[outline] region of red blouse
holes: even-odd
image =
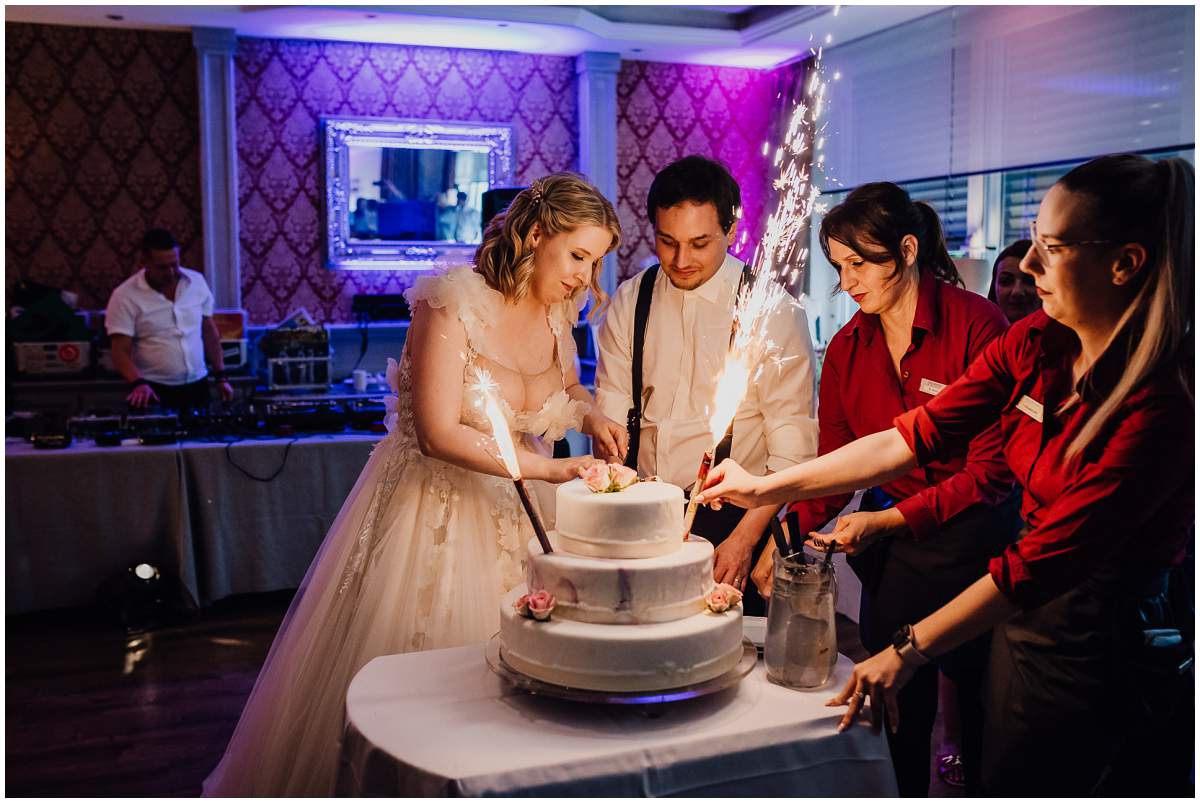
[[[974,359],[1009,326],[998,307],[982,297],[939,280],[926,273],[921,276],[910,347],[900,360],[901,375],[896,374],[878,316],[859,312],[830,340],[822,368],[819,399],[819,454],[825,454],[866,435],[891,429],[896,416],[924,404],[961,376]],[[880,487],[898,501],[897,506],[915,540],[934,536],[945,522],[976,503],[997,503],[1013,492],[1013,479],[1001,452],[999,425],[978,434],[965,454],[935,460]],[[844,494],[793,503],[792,510],[799,513],[801,533],[818,530],[845,507],[852,495]]]
[[[1021,608],[1034,608],[1073,588],[1103,565],[1118,562],[1126,569],[1170,567],[1182,560],[1194,526],[1194,406],[1179,378],[1179,365],[1163,366],[1129,395],[1090,448],[1070,462],[1065,457],[1066,448],[1118,381],[1129,350],[1115,343],[1074,388],[1071,368],[1078,342],[1071,331],[1040,311],[1019,322],[989,346],[961,378],[928,403],[898,417],[894,423],[922,465],[960,452],[976,433],[999,418],[1006,460],[1024,489],[1022,513],[1031,531],[989,563],[989,571],[1000,590]]]

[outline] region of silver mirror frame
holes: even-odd
[[[473,259],[477,245],[426,241],[376,241],[352,240],[350,236],[349,169],[349,149],[351,145],[364,145],[476,151],[488,154],[488,182],[490,188],[512,186],[514,173],[514,131],[512,125],[450,121],[347,117],[322,117],[322,127],[326,266],[331,269],[352,270],[427,270],[439,265],[468,263]]]

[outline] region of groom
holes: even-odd
[[[653,180],[647,198],[647,213],[655,234],[655,251],[660,262],[624,282],[615,293],[598,332],[597,403],[610,419],[630,422],[628,455],[608,454],[596,443],[596,457],[636,467],[641,475],[657,475],[665,481],[690,490],[704,452],[714,445],[708,422],[728,348],[734,298],[749,269],[727,251],[739,225],[740,188],[723,165],[700,156],[689,156],[665,167]],[[814,356],[805,313],[797,303],[779,307],[768,321],[768,337],[773,343],[770,364],[753,380],[738,411],[729,455],[753,473],[772,473],[817,455],[815,408]],[[719,512],[701,507],[692,531],[716,545],[714,579],[745,590],[744,610],[747,615],[764,615],[766,605],[747,579],[765,541],[769,521],[779,510],[773,506],[746,510],[725,504]]]

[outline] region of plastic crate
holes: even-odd
[[[91,343],[84,341],[66,341],[62,342],[17,342],[13,343],[17,372],[33,375],[60,374],[79,374],[89,369],[91,365]]]

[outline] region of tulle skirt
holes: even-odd
[[[329,796],[333,790],[343,729],[346,691],[355,673],[370,660],[381,655],[483,642],[499,629],[499,597],[519,583],[526,542],[533,535],[510,480],[475,473],[422,455],[413,445],[404,445],[392,434],[376,447],[325,539],[283,621],[222,760],[204,783],[205,796]]]

